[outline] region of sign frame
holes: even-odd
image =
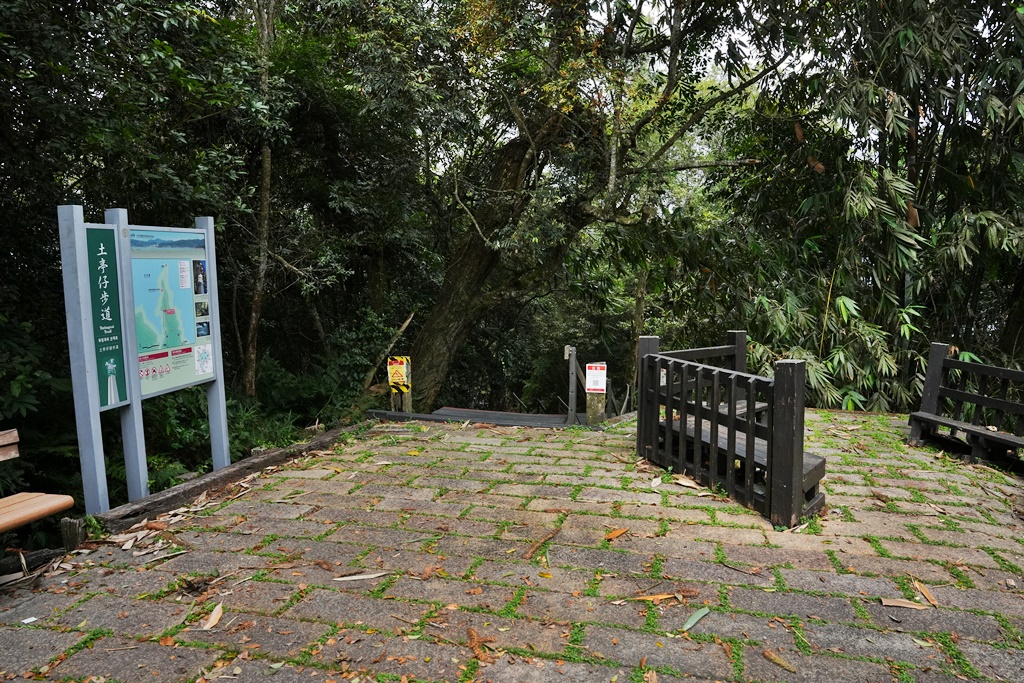
[[[63,205],[58,207],[58,219],[75,411],[86,510],[89,515],[104,512],[110,509],[100,416],[101,411],[115,407],[119,408],[124,450],[129,500],[134,501],[149,494],[142,407],[142,400],[192,386],[206,384],[213,469],[218,470],[230,464],[230,455],[216,270],[215,229],[213,217],[197,217],[194,228],[172,228],[130,225],[126,209],[107,209],[103,224],[86,224],[82,205]],[[179,386],[143,395],[140,380],[131,256],[130,234],[133,229],[178,232],[204,236],[212,374]],[[111,230],[117,252],[115,277],[118,283],[122,357],[126,371],[126,399],[114,405],[100,406],[99,377],[87,230]]]

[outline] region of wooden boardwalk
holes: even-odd
[[[445,406],[429,414],[376,410],[366,411],[370,417],[388,421],[408,421],[415,420],[437,422],[466,422],[492,424],[499,426],[517,426],[541,428],[553,428],[566,426],[566,415],[558,414],[540,414],[479,410],[450,407]],[[586,424],[586,413],[579,413],[577,417],[577,424]]]

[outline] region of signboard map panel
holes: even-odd
[[[132,274],[139,371],[143,397],[158,394],[214,378],[205,234],[200,232],[157,229],[132,229],[130,233]]]
[[[86,228],[89,280],[89,295],[92,302],[93,343],[95,350],[100,411],[128,403],[125,351],[123,341],[117,257],[117,239],[113,227],[90,226]]]

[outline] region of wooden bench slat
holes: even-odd
[[[1024,416],[1024,404],[1017,403],[999,398],[981,394],[975,394],[958,389],[942,386],[939,391],[940,397],[991,408],[1004,413],[1010,413],[1017,415]],[[975,411],[976,416],[980,411]]]
[[[996,442],[1007,444],[1016,448],[1024,448],[1024,438],[1004,432],[992,431],[984,427],[973,425],[973,424],[923,412],[915,412],[910,415],[912,420],[920,420],[932,424],[947,427]]]
[[[717,444],[721,454],[733,453],[737,459],[746,459],[747,447],[747,434],[738,430],[734,431],[735,450],[729,450],[730,431],[722,424],[717,431]],[[825,471],[825,458],[812,452],[804,451],[803,478],[805,490],[809,489],[824,477]],[[754,461],[760,467],[765,467],[767,462],[767,444],[766,440],[754,437]],[[710,425],[704,421],[701,437],[701,441],[704,446],[710,447],[712,443]],[[694,422],[691,416],[687,424],[687,436],[692,440],[694,433]],[[679,432],[679,421],[675,420],[673,424],[673,431],[677,436]],[[662,422],[661,426],[663,430],[666,424]]]
[[[19,440],[18,431],[15,429],[0,431],[0,446],[12,444],[17,444]]]
[[[74,500],[71,496],[54,494],[20,493],[0,500],[0,532],[5,532],[31,522],[68,509],[74,506]]]
[[[6,445],[0,446],[0,461],[4,461],[14,459],[19,457],[19,452],[17,444]]]
[[[1024,371],[972,362],[963,361],[951,358],[947,358],[943,364],[945,368],[958,370],[972,374],[981,375],[1006,379],[1013,381],[1024,381]]]

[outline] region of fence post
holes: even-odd
[[[939,402],[939,393],[942,376],[942,365],[948,355],[949,344],[931,342],[922,396],[921,411],[932,414],[938,414]]]
[[[577,420],[577,380],[576,369],[577,365],[576,354],[576,350],[574,346],[566,345],[564,350],[566,359],[569,365],[569,393],[567,411],[566,425],[569,426],[576,424]]]
[[[803,507],[803,455],[804,419],[805,362],[798,360],[782,360],[775,364],[772,429],[773,433],[773,449],[768,455],[771,460],[771,502],[770,519],[773,525],[791,528],[798,523]]]
[[[732,369],[738,372],[746,372],[747,335],[745,330],[731,330],[727,332],[727,344],[735,347],[734,367]]]
[[[660,378],[655,376],[656,371],[648,371],[644,360],[647,355],[659,353],[660,347],[660,341],[658,336],[640,336],[638,340],[637,377],[637,384],[634,399],[638,414],[637,429],[637,457],[647,457],[646,450],[656,432],[658,419],[656,394],[659,390]],[[649,397],[648,392],[653,389],[655,397]]]
[[[922,395],[920,411],[934,415],[939,414],[939,405],[943,363],[948,356],[949,344],[931,342]],[[909,421],[910,427],[909,442],[913,445],[918,445],[931,430],[931,426],[911,417]]]

